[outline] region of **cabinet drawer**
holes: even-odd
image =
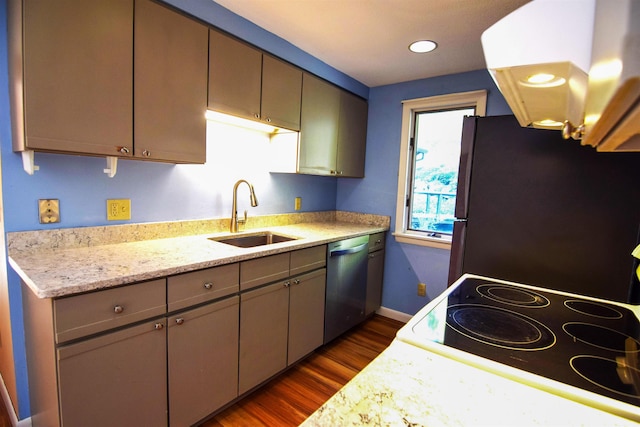
[[[291,276],[320,268],[326,266],[326,245],[319,246],[308,248],[291,252],[290,265],[290,274]]]
[[[285,278],[289,276],[289,265],[290,253],[284,253],[240,262],[240,289],[245,290],[253,288],[260,285],[276,281]]]
[[[192,272],[169,277],[167,283],[167,299],[168,311],[172,311],[184,308],[203,302],[223,297],[239,291],[239,265],[236,263]]]
[[[375,234],[369,235],[369,252],[371,252],[379,250],[385,247],[385,232],[381,232]]]
[[[56,341],[60,343],[156,316],[163,315],[166,311],[166,278],[147,282],[63,298],[54,300],[54,313],[56,337]]]

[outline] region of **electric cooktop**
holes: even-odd
[[[632,306],[489,278],[465,274],[441,295],[417,313],[398,334],[399,339],[493,372],[632,419],[640,420],[640,323]]]

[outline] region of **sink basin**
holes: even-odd
[[[226,244],[232,245],[237,247],[248,248],[296,240],[296,237],[287,236],[270,232],[261,232],[257,233],[208,238],[211,240]]]

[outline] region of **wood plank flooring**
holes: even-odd
[[[309,416],[390,344],[396,333],[403,323],[374,314],[372,318],[325,346],[319,349],[295,366],[235,404],[204,423],[199,427],[262,426],[297,426]]]
[[[376,315],[349,332],[317,350],[298,364],[235,404],[204,423],[199,427],[258,426],[297,426],[309,416],[390,344],[396,333],[403,323],[381,316]],[[8,413],[0,398],[0,427],[10,427],[11,423]]]

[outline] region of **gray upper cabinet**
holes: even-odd
[[[204,163],[206,159],[206,123],[208,64],[208,29],[205,25],[149,0],[136,0],[134,30],[134,157],[139,158],[183,163]]]
[[[340,96],[340,116],[339,120],[337,149],[336,168],[340,175],[348,177],[364,177],[365,163],[366,133],[367,129],[368,105],[365,100],[345,91],[341,91]]]
[[[328,175],[334,173],[337,148],[338,125],[340,102],[340,92],[338,88],[312,75],[305,73],[303,79],[303,89],[301,119],[301,128],[298,155],[298,172],[311,174]]]
[[[364,177],[364,169],[367,119],[367,105],[366,101],[312,75],[305,73],[303,79],[303,90],[301,114],[301,128],[298,155],[298,173],[304,173],[322,175],[333,175],[347,177]]]
[[[302,71],[294,66],[270,56],[244,43],[211,29],[210,34],[209,79],[209,92],[208,105],[209,109],[253,120],[259,120],[275,126],[296,130],[300,129],[300,103],[302,80]]]
[[[272,125],[293,130],[300,130],[300,123],[302,76],[302,71],[294,66],[272,57],[264,54],[263,61],[261,115],[262,119]]]
[[[35,150],[83,153],[116,156],[120,147],[132,147],[132,133],[133,0],[61,0],[57,1],[9,1],[11,92],[14,126],[14,151]]]
[[[209,89],[208,108],[214,110],[249,119],[260,119],[261,84],[262,74],[262,52],[219,32],[211,29],[210,34],[209,79]]]

